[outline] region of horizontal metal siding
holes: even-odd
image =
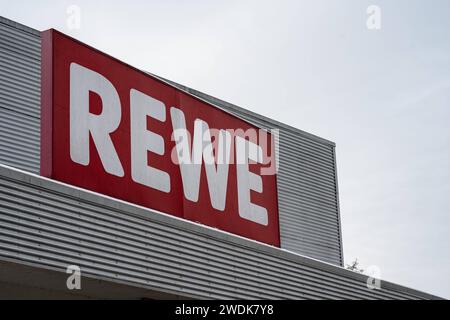
[[[382,281],[382,290],[369,290],[366,286],[366,277],[332,265],[321,262],[199,225],[182,221],[176,218],[65,185],[41,177],[0,166],[0,257],[36,264],[40,266],[64,270],[68,265],[75,264],[80,266],[84,274],[123,281],[181,295],[202,298],[237,299],[432,299],[432,296]]]
[[[40,39],[38,31],[23,29],[18,25],[1,18],[0,23],[0,162],[12,166],[35,173],[39,173],[40,161],[40,52]]]
[[[278,191],[281,247],[307,256],[338,265],[343,265],[342,245],[335,161],[334,144],[322,139],[282,124],[203,93],[169,81],[173,85],[219,107],[264,129],[270,130],[275,129],[279,130],[276,149],[279,168],[277,179]]]

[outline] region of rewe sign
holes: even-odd
[[[274,140],[271,134],[169,85],[145,73],[54,30],[42,32],[41,174],[57,180],[236,234],[279,247],[279,229],[274,147]]]

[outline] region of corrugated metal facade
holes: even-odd
[[[40,150],[39,144],[40,138],[40,40],[38,32],[21,26],[0,17],[0,163],[6,164],[35,173],[39,173]]]
[[[334,147],[333,143],[261,116],[184,86],[171,82],[175,86],[232,113],[265,129],[280,129],[278,149],[278,156],[280,168],[278,175],[278,186],[281,244],[282,248],[331,263],[339,265],[343,264],[341,233],[339,214]],[[0,17],[0,162],[9,165],[35,173],[39,173],[40,99],[40,32],[20,25]]]
[[[190,222],[76,188],[35,175],[0,166],[0,256],[39,265],[45,268],[55,268],[63,270],[73,264],[80,266],[83,274],[127,282],[186,297],[201,298],[236,299],[431,299],[436,297],[383,281],[381,290],[371,290],[366,287],[367,277],[338,267]]]

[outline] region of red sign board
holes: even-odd
[[[242,120],[160,80],[54,30],[42,32],[41,174],[47,177],[216,228],[279,247],[279,225],[273,136]]]

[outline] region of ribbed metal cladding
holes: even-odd
[[[83,274],[115,280],[194,298],[246,299],[435,299],[436,297],[387,282],[381,282],[381,290],[371,290],[366,287],[367,277],[338,267],[190,222],[63,184],[5,166],[0,166],[0,259],[12,259],[29,263],[45,268],[55,268],[62,271],[72,264],[80,266]]]
[[[6,164],[35,173],[39,172],[40,160],[40,59],[40,40],[39,33],[32,29],[24,27],[9,20],[0,17],[0,163]]]
[[[339,265],[343,265],[342,247],[334,150],[334,144],[325,140],[267,118],[187,87],[169,81],[170,84],[181,89],[264,129],[279,129],[277,148],[279,164],[278,187],[281,247],[311,257]],[[40,32],[0,17],[0,162],[9,165],[35,173],[39,173],[40,97]]]
[[[331,142],[257,114],[211,96],[168,80],[162,79],[173,85],[262,128],[268,130],[278,129],[277,146],[279,169],[277,178],[279,207],[281,247],[307,256],[338,265],[343,265],[342,245],[335,160],[335,145]]]

